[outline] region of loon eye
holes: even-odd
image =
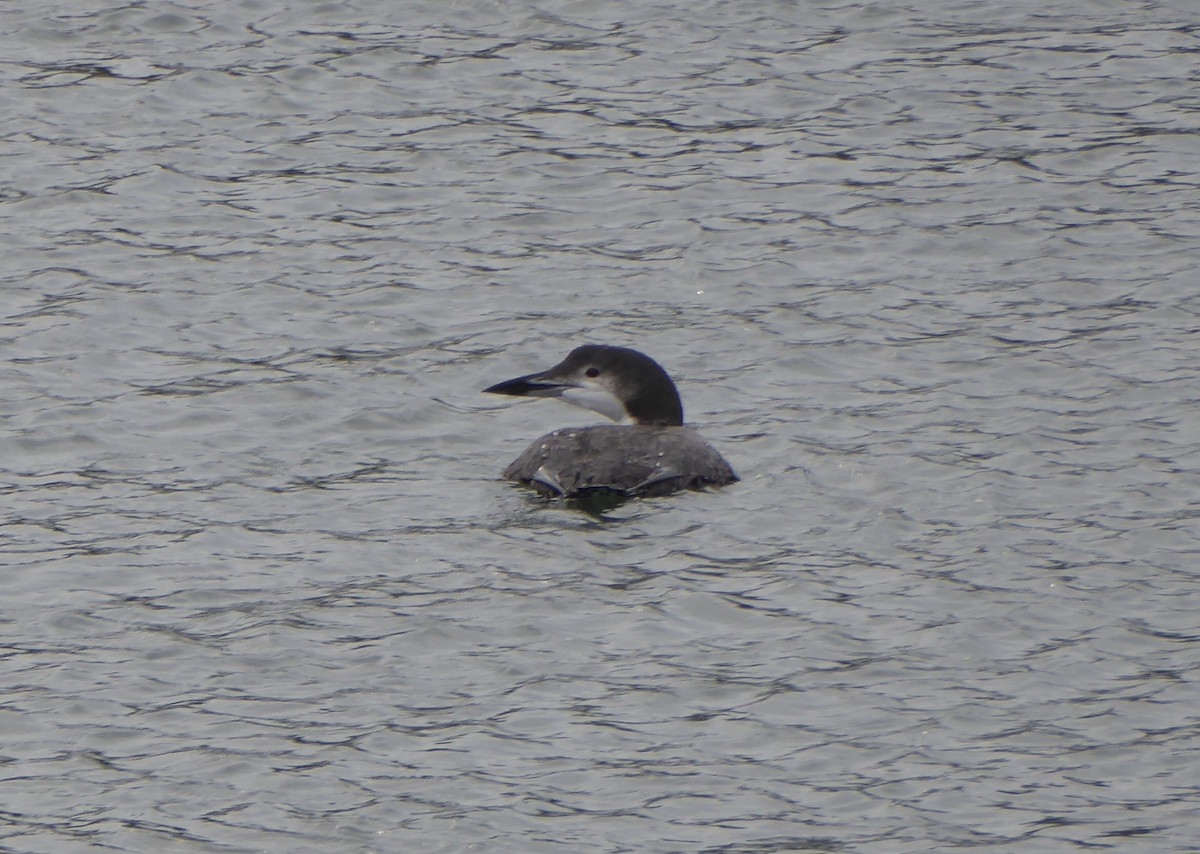
[[[596,378],[600,373],[600,369],[595,367],[589,367],[585,372],[586,376],[590,378]]]

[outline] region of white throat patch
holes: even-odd
[[[570,404],[597,412],[619,423],[630,424],[634,423],[626,411],[624,405],[619,399],[603,389],[593,387],[591,388],[569,388],[565,390],[557,398]]]

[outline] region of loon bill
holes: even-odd
[[[548,370],[511,379],[486,388],[483,392],[524,397],[554,398],[598,412],[621,424],[559,429],[540,437],[503,471],[504,478],[532,487],[544,496],[574,498],[594,491],[631,497],[666,495],[680,490],[722,486],[739,480],[726,460],[694,431],[683,425],[682,403],[673,381],[658,363],[634,349],[601,345],[584,345],[573,350],[562,362]]]

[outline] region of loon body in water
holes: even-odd
[[[674,383],[662,367],[648,356],[629,348],[586,344],[575,349],[559,364],[547,370],[492,385],[483,392],[526,397],[556,398],[600,413],[622,424],[560,429],[542,436],[504,470],[504,478],[532,487],[544,496],[573,498],[596,492],[628,497],[666,495],[680,490],[726,485],[739,479],[725,459],[696,433],[683,425],[682,405]]]

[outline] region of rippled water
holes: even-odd
[[[0,5],[0,213],[4,228],[0,576],[0,846],[13,851],[652,851],[657,852],[1200,851],[1198,518],[1197,245],[1200,234],[1199,13],[1191,2],[665,3],[24,3]],[[722,492],[631,503],[602,520],[536,501],[495,476],[538,433],[586,416],[549,403],[510,405],[477,394],[487,384],[551,364],[583,340],[638,345],[677,376],[691,422],[730,459],[744,481]]]

